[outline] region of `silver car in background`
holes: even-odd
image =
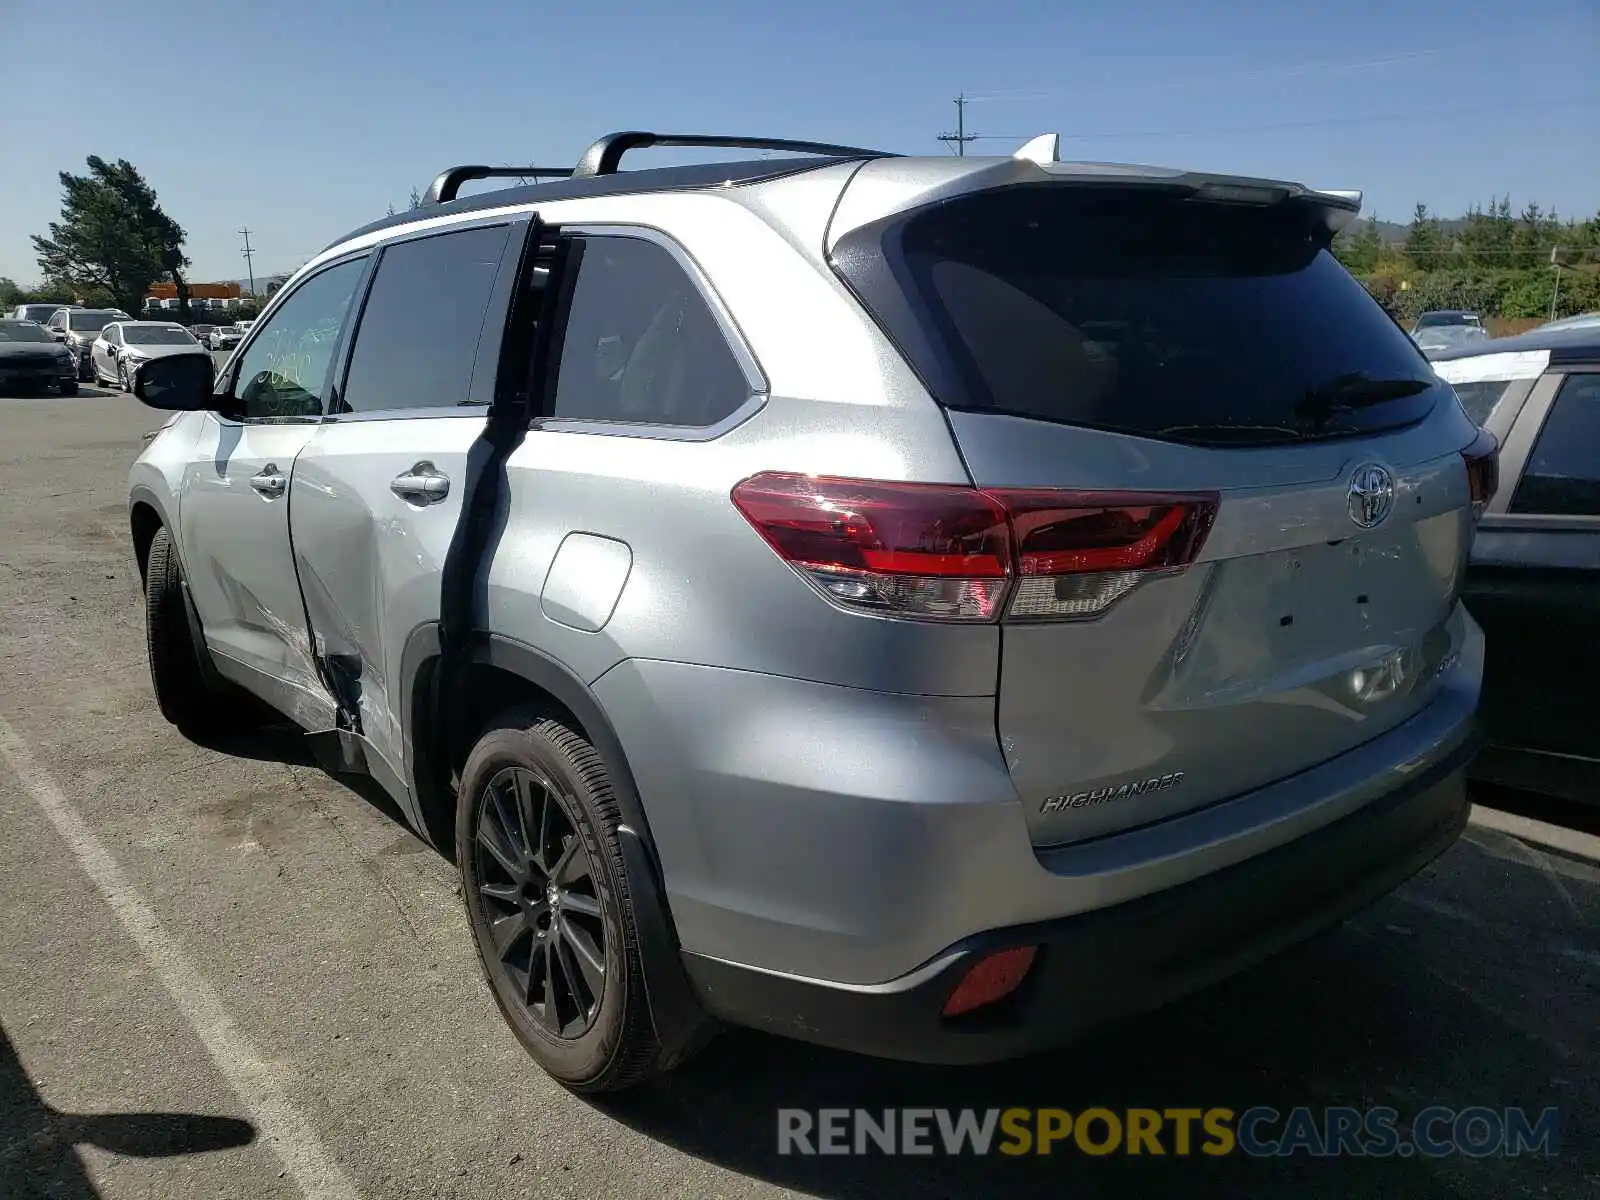
[[[174,322],[118,321],[105,325],[91,348],[91,369],[94,382],[113,385],[125,391],[131,389],[131,380],[139,367],[152,359],[177,355],[201,356],[211,363],[210,355],[188,329]]]
[[[884,1056],[957,1064],[1025,1054],[1185,994],[1369,905],[1451,845],[1465,824],[1484,641],[1458,600],[1478,513],[1492,492],[1496,449],[1406,336],[1330,253],[1360,198],[1267,179],[1059,161],[1037,141],[1014,157],[910,157],[786,140],[621,133],[600,139],[573,168],[465,166],[442,173],[422,207],[341,236],[285,283],[218,378],[182,358],[144,363],[134,385],[144,402],[178,411],[131,468],[130,513],[156,698],[167,718],[188,729],[226,722],[242,689],[298,722],[341,770],[370,773],[420,834],[455,853],[469,923],[492,995],[533,1058],[571,1089],[621,1089],[682,1061],[718,1019]],[[788,151],[789,155],[618,173],[625,152],[656,144]],[[457,198],[462,182],[498,174],[571,178]]]

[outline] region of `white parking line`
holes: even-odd
[[[196,1033],[215,1064],[248,1108],[259,1133],[308,1200],[354,1200],[359,1193],[284,1092],[272,1069],[235,1025],[214,990],[206,983],[179,945],[162,927],[155,913],[15,729],[0,716],[0,754],[75,855],[80,864],[139,947]]]

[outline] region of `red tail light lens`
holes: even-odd
[[[1461,452],[1466,468],[1474,517],[1479,519],[1498,488],[1498,440],[1486,429],[1480,429],[1477,438]]]
[[[829,597],[852,608],[952,620],[991,620],[998,614],[1008,586],[1010,570],[1009,535],[1004,508],[976,489],[956,486],[887,483],[787,474],[762,474],[740,483],[733,491],[734,503],[774,549]]]
[[[1015,536],[1019,579],[1008,613],[1015,618],[1071,618],[1097,615],[1138,584],[1145,572],[1185,567],[1195,559],[1215,518],[1218,502],[1214,495],[1092,494],[1046,491],[1007,491],[991,493],[1007,507]]]
[[[1195,559],[1218,509],[1216,496],[1047,491],[986,491],[964,486],[893,483],[771,473],[747,479],[733,490],[734,504],[777,552],[834,601],[851,608],[942,620],[990,621],[999,616],[1008,594],[1014,592],[1008,614],[1023,619],[1096,615],[1134,587],[1145,572],[1184,567]]]

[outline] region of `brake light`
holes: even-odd
[[[1217,512],[1217,496],[1093,493],[1046,490],[985,490],[964,486],[881,482],[768,472],[743,481],[732,490],[735,505],[779,555],[834,601],[848,608],[929,619],[991,622],[1004,612],[1015,618],[1082,617],[1101,613],[1152,571],[1179,569],[1194,561]]]
[[[1498,488],[1498,440],[1486,429],[1480,429],[1479,434],[1472,443],[1461,451],[1468,477],[1469,491],[1474,519],[1480,518]]]

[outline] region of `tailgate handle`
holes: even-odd
[[[441,473],[429,462],[419,462],[408,471],[391,480],[390,490],[399,497],[411,503],[420,504],[432,504],[448,496],[450,485],[448,477]]]

